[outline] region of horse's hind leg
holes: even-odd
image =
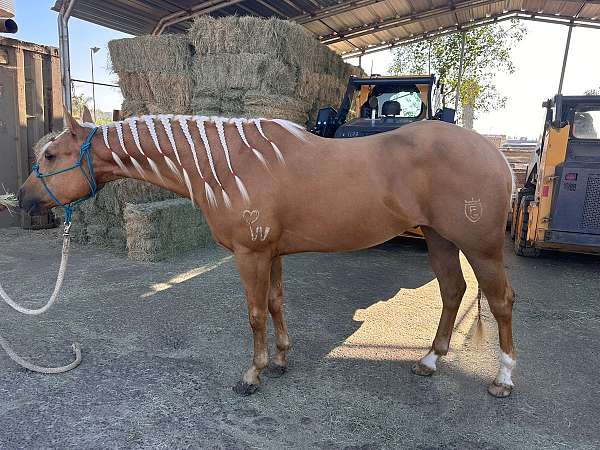
[[[269,309],[273,322],[275,333],[277,353],[263,373],[266,376],[274,378],[282,376],[287,370],[288,363],[286,355],[290,347],[290,342],[284,315],[283,281],[282,276],[282,257],[277,257],[273,259],[271,271],[270,288],[268,297]]]
[[[514,292],[509,282],[504,268],[502,248],[490,254],[472,253],[465,253],[474,271],[480,286],[488,301],[492,313],[498,324],[500,349],[501,347],[500,366],[496,378],[488,388],[488,392],[495,397],[506,397],[512,392],[513,384],[511,377],[515,362],[515,351],[512,336],[512,311],[514,300]]]
[[[411,368],[415,374],[424,376],[431,375],[436,369],[436,364],[439,357],[447,354],[454,325],[459,307],[466,289],[466,285],[460,265],[459,251],[456,245],[442,237],[433,229],[426,227],[422,227],[427,243],[429,254],[430,263],[437,277],[443,304],[442,312],[437,331],[430,351]]]

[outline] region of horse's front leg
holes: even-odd
[[[260,383],[260,373],[268,364],[267,322],[268,308],[268,295],[270,284],[270,276],[272,261],[271,253],[262,253],[247,251],[235,251],[235,257],[238,268],[245,290],[250,325],[253,333],[254,349],[254,356],[250,367],[244,374],[241,381],[236,384],[233,391],[244,396],[250,395],[256,391]]]

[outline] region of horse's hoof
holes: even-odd
[[[435,369],[433,369],[423,364],[419,361],[413,365],[411,369],[414,374],[421,376],[431,376],[435,371]]]
[[[247,396],[251,395],[257,391],[259,385],[257,384],[249,384],[242,380],[237,383],[233,388],[234,392],[241,396]]]
[[[266,369],[262,372],[266,377],[273,378],[278,378],[282,376],[287,372],[287,368],[286,366],[282,366],[274,363],[270,363]]]
[[[513,386],[505,384],[498,383],[494,382],[488,386],[488,393],[493,396],[497,398],[504,398],[510,396],[513,390]]]

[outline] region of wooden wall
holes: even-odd
[[[34,161],[33,145],[45,134],[63,128],[60,68],[58,49],[0,37],[0,190],[4,186],[8,191],[15,192],[27,177]],[[40,227],[51,225],[52,219],[48,217],[11,216],[3,213],[0,217],[0,227],[15,225]]]

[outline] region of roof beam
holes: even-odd
[[[453,8],[450,4],[430,10],[404,16],[390,18],[382,21],[378,21],[355,28],[344,33],[340,32],[336,32],[330,35],[322,37],[319,40],[323,43],[330,45],[349,39],[356,38],[399,26],[406,25],[416,21],[433,18],[450,13],[454,12],[455,18],[455,23],[459,24],[455,14],[460,11],[467,10],[473,7],[479,7],[497,3],[497,0],[471,0]]]
[[[245,0],[209,0],[192,7],[189,11],[182,11],[165,16],[159,20],[152,32],[153,35],[160,35],[166,27],[185,21],[197,16],[211,13],[220,9],[240,3]]]
[[[387,0],[347,0],[341,3],[320,9],[314,13],[304,14],[290,18],[290,20],[296,21],[298,23],[303,24],[324,19],[341,13],[382,2]]]
[[[512,19],[517,19],[569,26],[573,26],[600,30],[600,22],[596,21],[580,19],[574,20],[567,16],[562,17],[553,15],[530,13],[524,12],[520,10],[514,10],[495,17],[484,18],[467,23],[460,27],[455,25],[419,35],[401,39],[397,39],[393,42],[368,48],[363,48],[356,51],[352,51],[342,55],[343,59],[353,58],[362,55],[369,54],[392,49],[399,46],[406,45],[454,33],[463,30],[467,30]]]
[[[288,16],[283,12],[282,11],[263,0],[255,0],[256,2],[272,12],[281,17],[287,18]]]

